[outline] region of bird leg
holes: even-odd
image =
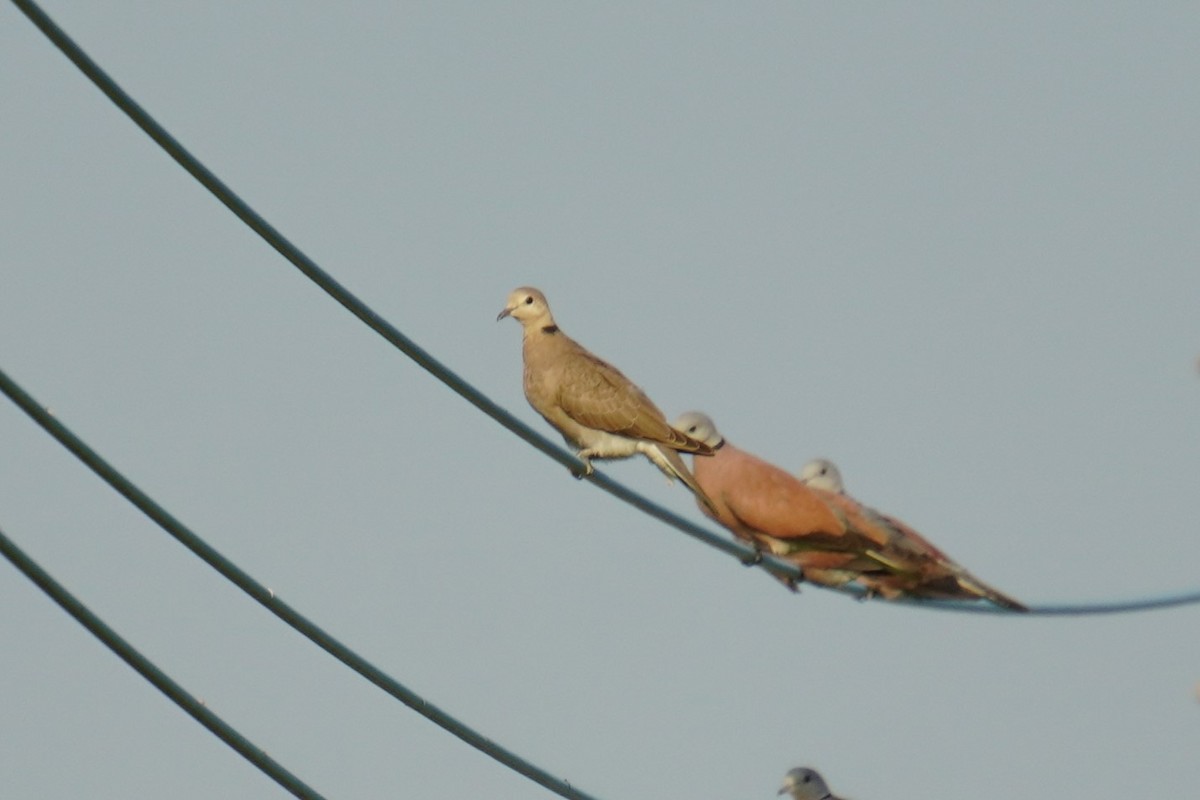
[[[583,464],[583,472],[574,467],[569,468],[572,475],[578,480],[590,475],[595,471],[590,460],[592,456],[596,454],[594,450],[590,448],[577,451],[576,456]]]

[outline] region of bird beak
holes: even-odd
[[[782,795],[790,791],[790,787],[786,784],[778,790],[777,795]]]
[[[503,309],[496,318],[497,322],[506,317],[510,316],[513,310],[513,307],[509,306]]]

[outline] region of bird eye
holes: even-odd
[[[807,783],[811,782],[812,778],[811,774],[805,774],[802,780],[803,783]]]
[[[688,427],[687,431],[689,434],[693,434],[697,432],[697,427],[698,426],[695,425]]]
[[[529,305],[533,303],[533,299],[531,296],[527,296],[524,301],[525,305]]]

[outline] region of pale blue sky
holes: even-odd
[[[521,395],[519,329],[493,320],[514,285],[541,286],[565,330],[639,383],[669,415],[700,407],[739,445],[791,469],[818,455],[837,459],[854,494],[912,524],[986,580],[1032,604],[1136,597],[1198,587],[1200,455],[1200,15],[1193,4],[519,4],[45,3],[46,10],[159,120],[272,223],[378,311],[495,400],[546,431]],[[311,285],[171,161],[8,4],[0,4],[0,366],[185,523],[320,624],[412,688],[557,775],[607,800],[772,798],[787,768],[808,763],[856,800],[1184,797],[1195,791],[1200,740],[1200,608],[1088,619],[1013,619],[860,603],[813,587],[796,595],[580,482],[444,388]],[[0,526],[106,620],[251,739],[330,798],[551,797],[385,696],[292,632],[177,545],[6,402],[0,404]],[[0,769],[7,798],[261,798],[285,794],[141,680],[8,565],[0,565]],[[641,460],[601,469],[699,522],[689,495]]]

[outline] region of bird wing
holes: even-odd
[[[711,447],[686,435],[670,426],[662,413],[640,389],[614,366],[580,348],[562,361],[563,374],[558,384],[558,405],[572,420],[586,427],[633,438],[653,441],[684,452],[711,454]]]
[[[912,590],[913,594],[969,599],[976,597],[986,599],[997,605],[1018,611],[1029,611],[1025,605],[977,578],[908,525],[892,517],[879,515],[898,531],[902,538],[900,549],[907,551],[916,550],[927,559],[921,572],[921,582]]]

